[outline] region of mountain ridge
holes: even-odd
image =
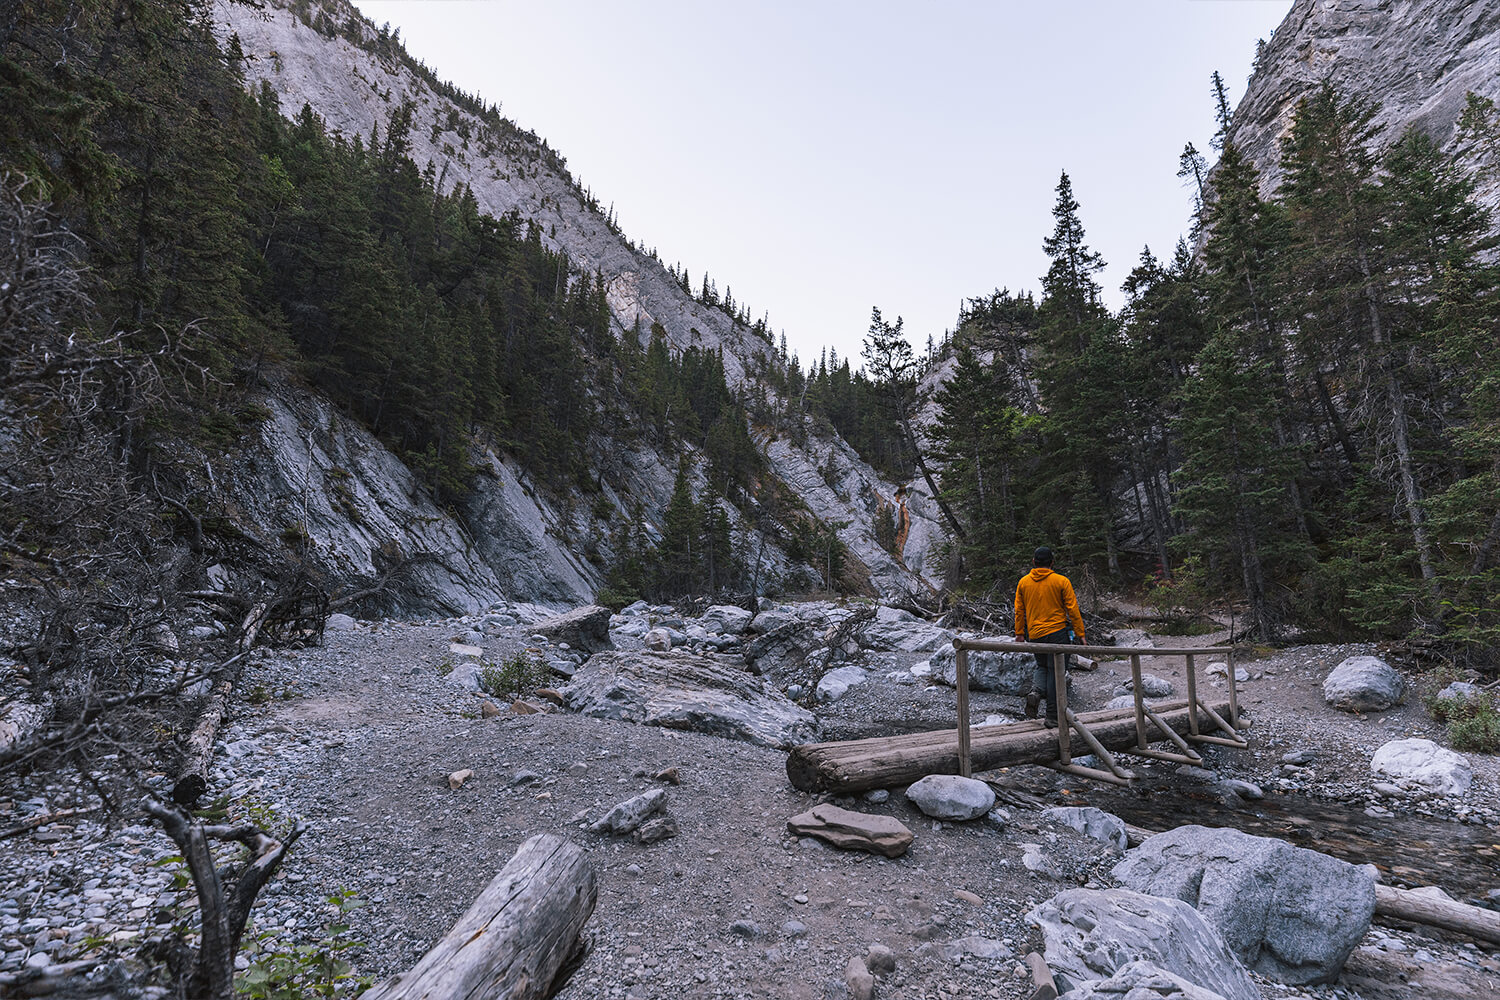
[[[412,159],[428,166],[444,190],[466,184],[484,213],[498,217],[512,211],[539,226],[543,243],[566,253],[574,267],[601,276],[615,334],[639,338],[654,327],[677,352],[696,347],[722,353],[725,380],[733,391],[775,392],[760,377],[784,363],[773,345],[721,310],[694,300],[660,261],[623,237],[566,171],[564,161],[539,138],[464,107],[439,91],[404,52],[377,54],[348,40],[351,33],[372,49],[380,33],[343,0],[251,8],[223,0],[213,7],[220,42],[238,38],[248,87],[271,86],[288,114],[306,102],[331,130],[349,137],[377,135],[393,110],[408,102],[413,106]],[[892,484],[876,473],[837,436],[806,447],[778,440],[774,428],[751,428],[775,476],[793,488],[817,520],[834,528],[864,589],[896,600],[933,592],[939,582],[929,566],[945,538],[923,484]],[[642,501],[648,520],[657,521],[671,492],[672,461],[638,455],[630,474],[634,482],[611,497],[620,515],[628,514],[632,500]],[[912,524],[900,557],[889,552],[875,539],[874,519],[903,492]],[[600,568],[581,562],[561,539],[554,539],[559,550],[543,560],[571,566],[596,591],[602,582]],[[819,469],[833,472],[841,489],[816,489]],[[735,517],[736,527],[747,537],[753,527],[745,517]],[[527,510],[526,523],[549,522],[538,510]],[[312,26],[343,26],[332,38]],[[577,579],[559,591],[580,596]],[[600,458],[617,461],[621,452],[606,448]],[[504,521],[487,526],[503,532]]]

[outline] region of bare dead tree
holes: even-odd
[[[234,962],[255,898],[278,869],[292,845],[308,828],[300,821],[280,840],[250,824],[227,825],[207,824],[181,808],[148,796],[143,801],[143,809],[160,823],[186,860],[198,898],[201,918],[200,943],[195,952],[179,941],[177,947],[184,950],[175,960],[191,968],[185,977],[185,995],[194,1000],[231,1000],[234,994]],[[212,842],[240,842],[250,854],[244,862],[221,867],[214,858]]]

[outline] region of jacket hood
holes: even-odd
[[[1048,576],[1052,574],[1053,570],[1048,567],[1037,567],[1032,569],[1030,575],[1033,580],[1039,581],[1043,580]]]

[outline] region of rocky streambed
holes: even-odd
[[[1323,677],[1363,647],[1297,647],[1248,663],[1242,701],[1254,720],[1251,750],[1208,753],[1203,776],[1147,763],[1143,789],[1115,793],[1034,767],[992,776],[1002,800],[972,821],[932,819],[898,788],[840,800],[800,793],[787,784],[779,741],[953,725],[953,698],[938,654],[952,635],[900,611],[816,603],[773,608],[754,621],[725,608],[692,617],[660,606],[557,628],[545,609],[514,605],[462,619],[411,623],[334,621],[321,648],[257,654],[215,758],[212,789],[267,822],[304,818],[312,824],[253,916],[267,946],[316,940],[336,912],[328,897],[352,891],[366,904],[351,915],[357,968],[378,977],[408,967],[450,924],[529,835],[558,831],[586,848],[600,879],[589,952],[559,997],[819,997],[859,995],[867,981],[875,997],[1029,997],[1032,986],[1019,958],[1043,940],[1032,913],[1064,891],[1116,889],[1117,849],[1028,806],[1096,803],[1150,829],[1231,822],[1316,847],[1343,836],[1349,861],[1382,864],[1393,883],[1432,882],[1480,902],[1500,883],[1493,875],[1500,782],[1495,758],[1470,755],[1471,785],[1461,797],[1423,792],[1372,776],[1370,757],[1391,739],[1441,737],[1414,698],[1383,712],[1343,713],[1323,701]],[[173,845],[152,826],[78,812],[0,842],[0,975],[93,963],[96,979],[192,910],[174,883]],[[1251,969],[1250,980],[1264,997],[1500,996],[1500,966],[1491,953],[1461,939],[1374,926],[1357,944],[1338,983],[1293,986]],[[816,836],[793,836],[786,822],[822,803],[892,819],[914,835],[899,857],[835,849]],[[89,791],[39,773],[4,791],[0,826],[96,804]],[[587,829],[619,801],[659,789],[676,832],[653,842]],[[548,676],[514,699],[476,691],[486,671],[520,656],[549,665]],[[990,689],[973,692],[973,723],[1017,717],[1021,699],[1001,662]],[[1075,705],[1103,707],[1129,669],[1109,662],[1073,679]],[[1181,661],[1164,650],[1148,671],[1180,689]],[[696,672],[711,697],[690,706],[671,686]],[[1425,860],[1474,859],[1448,879]],[[1433,844],[1433,850],[1381,851],[1392,842]],[[740,712],[724,730],[715,705]],[[474,773],[456,789],[446,779],[461,769]]]

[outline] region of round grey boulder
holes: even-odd
[[[1401,703],[1406,695],[1406,683],[1402,675],[1384,661],[1374,656],[1363,655],[1347,658],[1332,670],[1323,683],[1324,701],[1337,708],[1352,712],[1381,711]]]
[[[983,816],[995,806],[996,797],[992,789],[983,781],[951,775],[929,775],[912,784],[906,791],[907,798],[925,814],[939,820],[952,821],[966,821]]]

